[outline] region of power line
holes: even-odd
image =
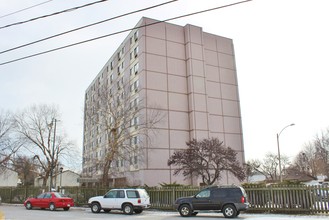
[[[142,28],[149,26],[154,25],[161,23],[179,19],[182,18],[195,15],[212,11],[228,7],[233,6],[240,4],[245,3],[252,1],[253,0],[244,0],[246,1],[242,1],[217,7],[191,13],[171,18],[160,21],[158,21],[148,24],[120,31],[90,39],[71,44],[65,46],[59,47],[49,50],[37,53],[23,57],[16,59],[0,63],[0,66],[26,59],[37,56],[45,54],[59,50],[78,45],[97,40],[115,35],[116,35],[130,31],[137,29]]]
[[[93,26],[109,21],[113,20],[126,16],[140,12],[148,10],[165,5],[166,4],[172,3],[179,0],[173,0],[152,6],[142,9],[135,11],[130,12],[117,16],[104,20],[87,25],[80,27],[67,31],[54,35],[44,38],[38,40],[25,44],[14,47],[3,51],[0,51],[0,55],[1,54],[15,50],[41,42],[57,37],[80,30]]]
[[[5,15],[0,16],[0,18],[6,17],[20,12],[33,8],[49,2],[53,0],[49,0],[29,7],[16,11]]]
[[[41,16],[27,20],[10,24],[3,26],[0,27],[0,29],[7,28],[16,25],[18,25],[30,22],[44,18],[45,18],[57,15],[68,12],[74,11],[78,9],[90,6],[95,4],[104,2],[109,0],[100,0],[95,2],[94,2],[79,6],[67,9],[50,14]]]

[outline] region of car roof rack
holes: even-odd
[[[226,185],[212,185],[208,187],[205,188],[238,188],[240,187],[234,184],[228,184]]]

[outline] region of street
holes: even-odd
[[[102,213],[96,214],[92,213],[89,208],[85,208],[73,207],[68,211],[64,211],[61,209],[54,211],[36,209],[30,210],[26,210],[23,205],[10,205],[2,204],[0,207],[0,220],[45,220],[43,219],[51,220],[55,219],[78,220],[85,220],[108,219],[130,219],[168,220],[183,220],[183,217],[180,216],[178,212],[163,211],[149,210],[145,211],[141,214],[127,215],[121,214],[123,212],[115,211],[108,213],[100,212]],[[328,220],[328,215],[293,215],[271,214],[251,214],[241,213],[237,219],[238,220],[289,220]],[[195,217],[187,218],[190,219],[197,220],[206,219],[225,219],[221,213],[200,213]]]

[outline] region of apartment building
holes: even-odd
[[[198,185],[202,182],[196,178],[186,179],[182,176],[173,176],[174,168],[167,165],[167,161],[175,150],[186,148],[186,142],[190,140],[216,137],[238,152],[237,156],[240,162],[244,163],[244,150],[237,77],[233,44],[231,39],[204,32],[202,28],[188,24],[183,26],[167,23],[143,17],[110,58],[87,89],[85,95],[85,109],[84,130],[82,183],[96,183],[101,177],[103,166],[101,162],[107,153],[109,135],[105,134],[101,127],[91,121],[87,114],[87,109],[93,109],[89,112],[101,118],[108,117],[110,122],[114,123],[112,116],[102,116],[98,114],[96,105],[100,105],[100,88],[106,88],[107,98],[111,97],[111,105],[115,103],[122,103],[126,95],[130,106],[142,106],[142,111],[130,118],[130,125],[138,126],[149,119],[152,111],[161,114],[161,120],[152,127],[152,131],[147,131],[147,137],[139,134],[138,130],[124,142],[141,150],[123,159],[118,158],[112,162],[110,170],[110,178],[113,184],[154,186],[160,183],[176,183]],[[225,172],[219,183],[234,183],[239,182],[231,175]]]

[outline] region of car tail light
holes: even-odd
[[[141,199],[138,199],[138,203],[141,203]]]
[[[241,203],[245,203],[246,201],[245,197],[243,195],[241,198]]]

